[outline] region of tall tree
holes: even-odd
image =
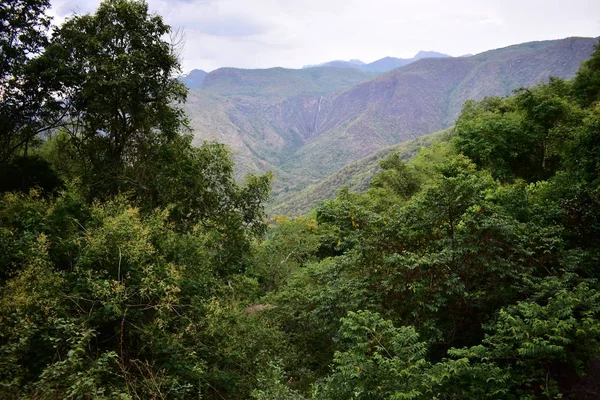
[[[95,13],[72,17],[55,32],[43,60],[48,75],[53,78],[54,89],[60,91],[69,122],[64,127],[70,134],[82,165],[84,182],[90,187],[92,196],[110,195],[145,184],[136,173],[136,169],[147,162],[156,147],[166,144],[175,139],[187,123],[183,112],[172,105],[185,99],[186,89],[176,78],[180,65],[173,48],[164,38],[171,31],[159,15],[150,14],[146,1],[130,0],[105,0]]]
[[[19,150],[24,147],[41,131],[52,125],[52,119],[45,106],[51,98],[50,93],[44,88],[35,65],[37,58],[48,42],[47,34],[51,20],[45,13],[50,4],[48,0],[13,0],[0,3],[0,163],[6,162]]]
[[[578,72],[573,82],[574,95],[583,106],[588,106],[595,102],[600,100],[600,42],[595,46],[595,50],[590,59],[584,62]]]

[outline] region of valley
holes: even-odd
[[[323,66],[296,70],[280,68],[257,70],[221,68],[207,74],[199,88],[191,88],[184,109],[190,119],[195,143],[212,140],[224,143],[232,150],[237,179],[242,181],[246,174],[272,171],[274,175],[271,209],[275,210],[305,189],[318,184],[343,168],[381,150],[452,126],[464,102],[469,99],[479,100],[487,96],[504,96],[521,87],[529,87],[545,81],[552,75],[568,80],[573,77],[580,65],[592,53],[596,38],[575,38],[525,43],[494,50],[467,57],[422,58],[396,69],[378,75],[355,68],[346,68]]]

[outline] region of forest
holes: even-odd
[[[405,163],[397,153],[387,156],[365,194],[343,189],[335,199],[322,202],[305,217],[265,215],[272,175],[248,175],[243,184],[236,181],[230,151],[222,144],[209,142],[193,147],[188,121],[178,104],[185,102],[186,89],[177,78],[180,67],[176,40],[169,40],[170,27],[139,0],[104,0],[93,14],[73,15],[60,26],[52,26],[48,0],[17,0],[0,5],[0,399],[366,399],[598,399],[600,393],[600,44],[571,81],[552,78],[546,83],[515,91],[514,95],[466,102],[454,127]]]

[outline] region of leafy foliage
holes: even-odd
[[[365,311],[349,312],[347,317],[342,320],[339,336],[340,346],[346,350],[336,352],[334,359],[335,371],[322,386],[317,388],[315,397],[326,399],[413,399],[419,397],[425,370],[429,364],[424,360],[427,348],[426,344],[418,341],[418,335],[413,327],[394,327],[391,321],[384,321],[378,314]]]
[[[158,161],[153,158],[153,150],[174,139],[185,124],[183,112],[171,104],[185,100],[185,87],[173,76],[179,69],[179,63],[170,44],[162,39],[170,30],[161,17],[149,14],[147,3],[140,1],[108,0],[101,3],[95,14],[72,17],[56,30],[40,61],[45,68],[44,74],[51,77],[54,88],[64,100],[62,106],[68,119],[64,128],[71,136],[84,172],[82,176],[94,196],[110,195],[145,185],[149,177],[144,175],[143,165]]]
[[[37,64],[40,53],[48,43],[47,32],[50,26],[51,18],[45,14],[50,5],[49,0],[16,0],[0,4],[0,166],[16,155],[23,147],[26,154],[29,145],[36,140],[36,135],[55,124],[54,111],[48,109],[49,103],[53,103],[47,82],[39,76],[41,70]]]
[[[106,0],[94,15],[74,16],[58,30],[42,56],[32,55],[31,63],[57,61],[46,77],[64,94],[58,106],[69,113],[63,129],[45,136],[26,155],[9,154],[4,170],[0,209],[0,397],[13,399],[85,398],[330,399],[490,399],[577,398],[583,392],[599,397],[593,362],[600,357],[600,278],[599,108],[593,97],[596,53],[572,83],[559,80],[517,91],[514,96],[467,103],[452,135],[423,150],[407,163],[398,153],[386,157],[365,194],[342,189],[337,198],[321,203],[309,218],[276,218],[268,228],[264,212],[271,176],[249,176],[242,186],[233,179],[233,164],[224,145],[207,142],[195,148],[185,130],[185,118],[171,103],[185,95],[170,74],[179,66],[163,36],[169,30],[159,17],[149,15],[144,1]],[[45,27],[44,3],[14,3],[32,7],[26,33]],[[10,65],[22,65],[21,54],[42,49],[43,39],[25,36]],[[45,112],[55,113],[56,103],[42,103]],[[26,129],[38,129],[41,120],[33,117]],[[15,141],[25,130],[11,130]]]

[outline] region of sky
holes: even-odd
[[[365,62],[371,62],[387,56],[409,58],[421,50],[436,51],[454,56],[470,54],[530,41],[556,39],[574,36],[600,37],[600,0],[147,0],[151,11],[162,16],[171,27],[185,32],[185,45],[181,56],[184,73],[194,68],[209,71],[222,67],[257,68],[283,67],[292,68],[334,60],[360,59]],[[52,8],[50,12],[58,24],[70,15],[91,12],[98,6],[100,0],[51,0]]]

